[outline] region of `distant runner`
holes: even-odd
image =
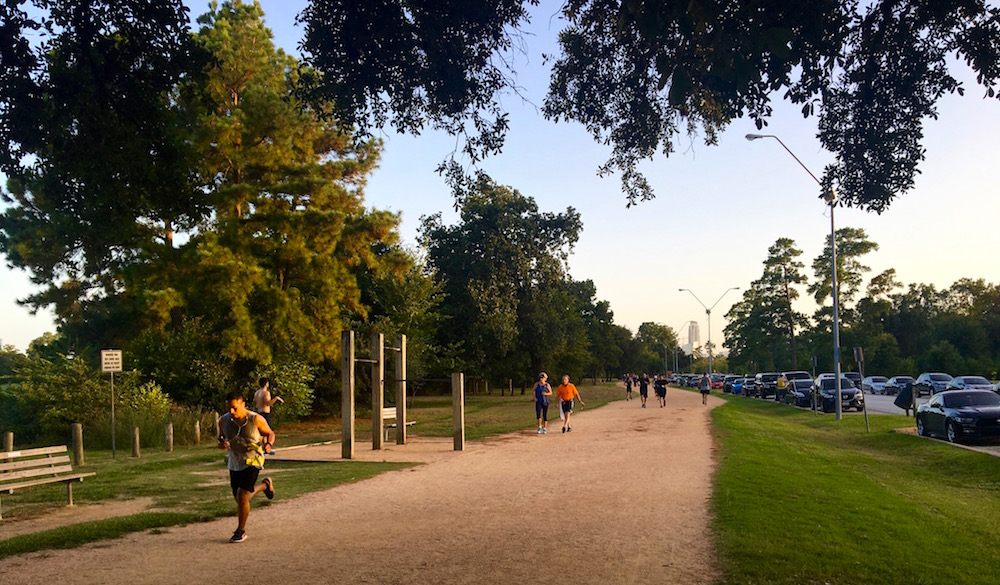
[[[646,408],[646,405],[648,394],[649,379],[647,374],[643,374],[639,381],[639,392],[641,403],[641,408]]]
[[[666,381],[664,377],[660,376],[656,376],[654,387],[658,402],[661,408],[666,406],[665,398],[667,389],[666,386]]]
[[[699,382],[699,386],[702,397],[702,403],[707,405],[707,396],[709,395],[711,387],[711,382],[709,377],[707,373],[704,373]]]
[[[551,387],[547,381],[547,374],[543,372],[539,374],[538,381],[534,388],[536,415],[538,422],[537,434],[547,434],[547,415],[549,404],[549,399],[548,397],[552,395],[552,391]]]
[[[627,401],[632,399],[632,378],[629,374],[625,377],[626,399]]]
[[[240,391],[233,391],[226,397],[228,413],[220,417],[218,443],[220,449],[228,450],[227,465],[230,475],[232,493],[237,503],[238,519],[238,527],[230,539],[233,543],[241,542],[247,539],[245,529],[250,510],[250,499],[262,490],[268,499],[274,499],[274,489],[272,479],[266,478],[257,486],[257,479],[264,462],[264,454],[272,447],[275,440],[275,434],[262,416],[246,409],[245,399]]]
[[[561,411],[565,417],[562,430],[563,433],[571,431],[570,421],[570,417],[573,411],[573,398],[579,398],[582,406],[586,406],[574,384],[570,383],[570,379],[568,375],[563,375],[562,380],[562,384],[558,387],[557,394],[560,399],[560,403]]]

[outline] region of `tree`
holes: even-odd
[[[838,297],[842,323],[849,324],[852,319],[852,303],[864,281],[864,275],[871,269],[861,263],[861,257],[878,249],[878,244],[869,240],[866,232],[862,229],[846,227],[836,230],[837,254],[836,266],[838,279]],[[831,240],[828,235],[823,252],[814,259],[812,265],[815,281],[806,288],[819,305],[827,299],[832,297],[832,276],[830,268],[831,248]]]
[[[442,282],[445,294],[441,308],[450,325],[440,331],[439,345],[460,346],[464,362],[475,371],[497,378],[510,366],[502,363],[521,350],[527,355],[527,366],[533,374],[542,370],[546,363],[554,363],[557,352],[565,352],[568,340],[586,345],[586,334],[569,285],[563,276],[565,261],[582,228],[578,212],[571,208],[560,214],[539,212],[536,202],[513,189],[498,184],[483,173],[456,192],[456,206],[460,215],[459,223],[445,226],[439,213],[424,219],[421,236],[428,255],[428,265]]]
[[[602,173],[619,172],[630,204],[654,196],[637,164],[659,152],[669,156],[680,133],[703,133],[706,144],[717,143],[719,132],[735,119],[747,116],[761,129],[768,122],[775,94],[801,108],[803,116],[819,115],[819,140],[836,157],[823,176],[824,189],[837,182],[842,202],[878,212],[911,188],[923,154],[923,122],[937,116],[936,103],[943,95],[965,91],[954,75],[953,55],[970,67],[990,98],[1000,77],[1000,8],[966,0],[878,0],[871,2],[828,0],[806,4],[776,0],[725,0],[708,4],[670,1],[570,0],[561,6],[567,25],[559,34],[561,54],[556,58],[543,111],[548,119],[580,121],[596,140],[613,148]],[[499,151],[507,122],[500,103],[504,94],[519,91],[508,59],[533,0],[441,4],[430,0],[382,0],[374,4],[337,0],[312,3],[303,16],[307,31],[303,47],[322,76],[316,79],[317,95],[334,97],[351,110],[366,112],[376,127],[390,121],[398,129],[417,132],[428,123],[463,136],[472,125],[479,134],[466,142],[469,153]]]

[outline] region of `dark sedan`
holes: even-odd
[[[979,390],[956,390],[937,393],[926,403],[917,408],[916,421],[918,434],[925,436],[935,435],[944,437],[950,442],[957,442],[967,439],[991,438],[1000,437],[1000,397],[991,391]]]
[[[894,376],[886,382],[884,392],[885,394],[894,395],[905,389],[912,388],[914,381],[913,377],[899,375],[901,376]]]
[[[841,394],[842,410],[846,410],[851,408],[855,408],[859,411],[864,410],[864,395],[854,384],[849,378],[841,378]],[[835,378],[824,378],[815,382],[814,387],[819,391],[821,403],[821,407],[824,412],[833,412],[836,408],[835,398],[836,394],[835,384],[836,382]]]
[[[811,396],[812,392],[813,381],[808,379],[796,379],[791,381],[790,380],[789,395],[791,398],[790,402],[796,406],[802,407],[811,408],[812,402]]]

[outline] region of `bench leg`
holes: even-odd
[[[72,487],[73,482],[69,481],[66,482],[67,488],[68,502],[68,506],[73,506]]]

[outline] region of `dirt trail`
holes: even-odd
[[[667,408],[639,409],[639,401],[619,402],[574,415],[573,432],[561,434],[557,416],[547,435],[523,432],[469,445],[466,453],[450,453],[450,442],[422,440],[378,454],[358,444],[360,459],[406,459],[430,461],[425,465],[281,502],[280,479],[276,479],[277,504],[252,511],[248,527],[249,540],[238,545],[225,542],[235,526],[234,518],[175,528],[159,534],[141,533],[65,551],[50,551],[4,559],[0,564],[0,581],[6,585],[47,583],[180,583],[234,581],[266,583],[534,583],[711,583],[718,577],[710,541],[708,503],[714,456],[707,411],[697,394],[671,389]],[[319,459],[339,456],[339,445],[288,451],[287,458]],[[722,403],[713,397],[710,408]]]

